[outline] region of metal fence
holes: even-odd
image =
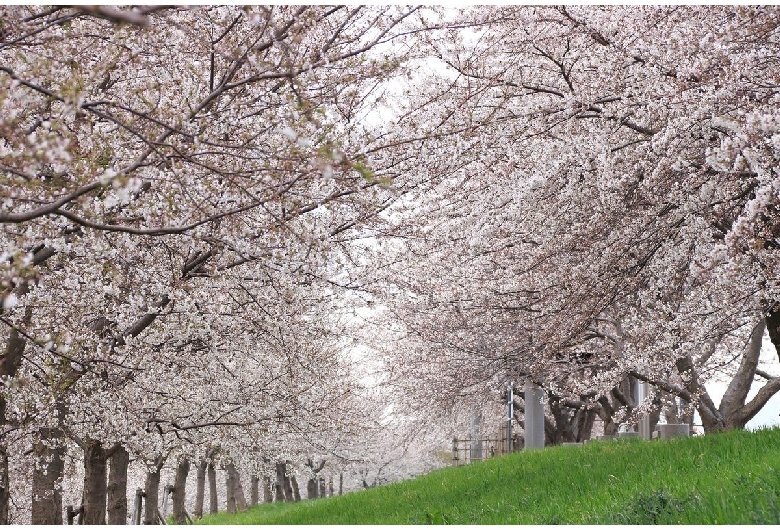
[[[499,433],[492,437],[488,437],[473,439],[467,439],[455,438],[452,442],[452,466],[458,466],[465,465],[477,461],[481,461],[496,456],[504,455],[512,451],[511,442],[507,440],[505,427]]]

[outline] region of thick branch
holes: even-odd
[[[138,26],[149,26],[149,20],[146,14],[133,11],[122,10],[109,6],[88,6],[74,6],[78,11],[91,16],[107,20],[113,23],[137,25]]]
[[[745,401],[750,390],[758,366],[763,336],[764,331],[766,327],[764,319],[760,319],[762,320],[756,325],[751,334],[749,343],[742,357],[739,368],[733,377],[728,387],[721,400],[720,409],[723,416],[727,418],[739,409],[745,405]]]
[[[741,419],[746,423],[752,419],[766,404],[772,397],[780,391],[780,378],[775,378],[768,381],[759,391],[753,399],[738,411]]]

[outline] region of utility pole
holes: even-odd
[[[506,428],[507,440],[507,455],[513,451],[512,434],[513,406],[513,383],[509,382],[507,385],[507,395],[508,415]]]

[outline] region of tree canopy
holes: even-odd
[[[47,447],[83,463],[85,522],[105,520],[105,489],[89,475],[121,449],[154,473],[164,462],[222,462],[266,477],[283,462],[311,474],[320,460],[376,483],[415,446],[422,456],[411,466],[430,468],[431,452],[418,448],[449,429],[475,403],[500,404],[507,382],[538,384],[548,395],[549,436],[580,438],[596,416],[612,429],[639,411],[660,410],[678,399],[697,410],[707,431],[742,428],[780,388],[780,379],[758,364],[764,330],[780,353],[780,284],[775,270],[780,242],[779,16],[775,7],[518,7],[437,8],[313,6],[154,8],[0,6],[0,321],[6,337],[0,368],[0,521],[21,521],[37,510],[23,483],[50,499],[73,486],[61,468],[50,486],[39,469],[57,462]],[[731,378],[725,398],[716,406],[704,383],[721,371]],[[630,391],[642,380],[654,389],[643,404]],[[755,378],[765,383],[756,396],[747,398]]]

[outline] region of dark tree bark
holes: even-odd
[[[343,473],[340,473],[339,476],[339,487],[338,494],[340,497],[343,493]]]
[[[145,487],[146,498],[144,514],[144,525],[156,525],[159,521],[158,513],[159,499],[160,472],[163,462],[163,458],[158,458],[153,469],[147,472]]]
[[[190,468],[190,464],[189,460],[185,458],[178,465],[174,485],[172,492],[172,513],[174,522],[181,525],[187,523],[185,512],[185,504],[186,482]]]
[[[217,494],[216,475],[216,471],[213,463],[209,463],[207,467],[207,473],[209,488],[209,502],[209,513],[214,514],[218,512],[218,499]]]
[[[142,489],[138,488],[135,493],[134,506],[134,511],[132,515],[132,525],[141,525],[142,519],[142,513],[145,494]]]
[[[334,483],[333,478],[334,477],[330,476],[328,485],[329,495],[331,498],[334,494]]]
[[[597,410],[597,414],[602,420],[604,424],[604,436],[613,436],[617,434],[618,430],[618,426],[614,420],[614,415],[615,411],[611,402],[606,396],[600,396],[597,401],[600,406]]]
[[[247,505],[242,484],[241,485],[240,475],[232,461],[226,467],[228,474],[232,475],[233,485],[233,489],[237,510],[243,512],[247,510]]]
[[[282,462],[276,464],[276,485],[275,483],[276,496],[275,498],[276,502],[282,502],[286,501],[285,488],[285,482],[286,464]]]
[[[64,450],[62,446],[62,431],[57,428],[41,428],[40,433],[40,441],[35,444],[34,451],[37,462],[41,465],[33,470],[32,491],[32,515],[31,524],[36,525],[63,525],[62,495],[61,489],[58,483],[64,473],[64,464],[62,456]]]
[[[9,464],[7,452],[4,447],[0,446],[0,525],[5,525],[9,524],[9,507],[10,497],[9,484],[10,480],[9,473]]]
[[[765,318],[767,330],[771,341],[774,346],[779,359],[780,359],[780,307],[777,307],[769,312]]]
[[[235,514],[237,511],[236,507],[235,486],[235,479],[233,474],[228,471],[226,474],[226,495],[227,509],[228,513]]]
[[[128,511],[127,500],[127,474],[129,463],[129,454],[122,446],[118,446],[110,458],[109,463],[109,476],[107,493],[108,505],[108,524],[115,525],[123,525],[127,523],[127,515]]]
[[[14,377],[22,360],[26,342],[14,328],[10,333],[5,352],[0,359],[0,376],[10,379]],[[4,440],[0,440],[0,524],[9,524],[10,485],[8,454]],[[4,395],[0,393],[0,429],[4,429],[7,423],[6,410],[7,404]]]
[[[318,498],[317,483],[316,478],[310,478],[307,483],[307,498],[312,499]]]
[[[575,438],[572,429],[571,420],[570,416],[572,411],[564,405],[558,397],[554,396],[549,396],[548,406],[552,415],[552,419],[546,416],[544,420],[545,446],[559,445],[564,442],[574,442]]]
[[[84,451],[84,462],[85,470],[83,496],[84,502],[84,524],[91,525],[106,525],[107,481],[107,454],[100,441],[88,441]]]
[[[592,433],[592,428],[596,415],[595,411],[582,408],[577,411],[575,418],[575,437],[577,442],[585,442],[590,440]]]
[[[320,487],[320,483],[318,479],[318,474],[324,467],[327,461],[323,460],[316,466],[310,457],[305,465],[310,468],[314,476],[307,482],[307,498],[314,498],[325,497],[325,489]]]
[[[202,518],[203,514],[205,491],[205,484],[207,463],[205,460],[201,460],[197,467],[196,496],[194,512],[194,517],[198,519]]]

